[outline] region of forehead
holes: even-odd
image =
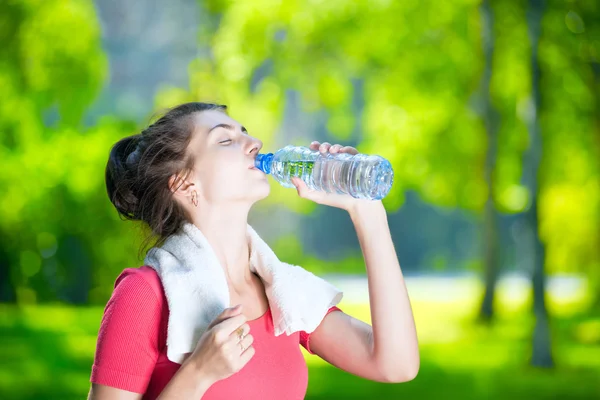
[[[210,129],[216,125],[224,123],[229,124],[234,126],[239,125],[237,122],[228,115],[221,111],[215,110],[208,110],[204,111],[195,113],[193,117],[195,130],[198,131],[203,131],[205,135]]]

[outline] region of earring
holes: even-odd
[[[196,208],[198,204],[197,201],[197,193],[194,191],[192,195],[192,202]]]

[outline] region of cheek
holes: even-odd
[[[209,170],[204,171],[201,182],[208,198],[228,197],[245,191],[249,180],[251,171],[244,170],[242,166],[235,167],[232,163],[221,162],[219,163],[215,162],[211,166]]]

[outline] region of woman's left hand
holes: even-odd
[[[311,200],[317,203],[343,209],[347,211],[352,211],[357,207],[364,205],[369,207],[376,206],[376,204],[381,205],[381,200],[357,199],[348,194],[328,193],[318,190],[310,189],[303,180],[297,177],[293,177],[291,181],[296,186],[299,197]],[[354,147],[337,144],[332,145],[327,142],[321,143],[315,141],[308,147],[312,150],[319,150],[322,154],[331,153],[331,154],[344,153],[355,155],[359,153]]]

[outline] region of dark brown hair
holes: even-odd
[[[187,151],[194,130],[193,117],[194,113],[210,110],[217,110],[226,113],[228,108],[224,105],[196,102],[189,102],[172,108],[138,134],[123,138],[113,145],[110,151],[105,173],[105,178],[108,197],[119,213],[121,219],[145,222],[148,226],[150,233],[140,248],[139,258],[146,244],[156,235],[157,239],[154,245],[159,246],[172,234],[176,232],[185,221],[191,221],[185,211],[173,198],[173,193],[169,187],[169,179],[174,174],[180,174],[185,177],[193,168],[194,159]]]

